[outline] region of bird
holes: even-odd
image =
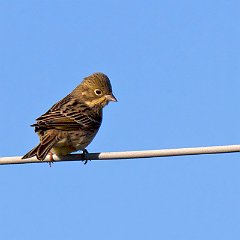
[[[84,154],[89,152],[85,149],[92,141],[96,135],[102,123],[103,109],[110,101],[117,102],[117,98],[113,95],[112,88],[109,78],[103,73],[98,72],[84,78],[82,82],[69,94],[51,107],[48,111],[36,119],[36,123],[30,126],[35,127],[35,131],[38,135],[40,139],[40,143],[21,158],[24,159],[35,157],[42,162],[49,153],[50,155],[50,162],[53,161],[53,154],[59,155],[63,156],[76,151],[82,150]]]

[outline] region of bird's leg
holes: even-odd
[[[88,164],[87,163],[89,160],[87,159],[86,158],[86,154],[90,153],[86,150],[88,149],[83,149],[83,154],[82,152],[84,164]],[[90,160],[90,161],[91,161],[92,160]]]
[[[50,159],[49,163],[48,161],[50,168],[54,162],[55,161],[53,157],[53,153],[51,152],[49,152]]]

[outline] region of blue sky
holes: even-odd
[[[0,156],[22,156],[39,142],[30,124],[53,104],[71,91],[86,76],[98,71],[106,73],[111,80],[114,92],[119,102],[107,106],[104,112],[104,119],[100,132],[88,148],[90,152],[156,149],[239,144],[240,34],[240,1],[173,1],[95,1],[45,1],[14,1],[0,0],[0,73],[1,135]],[[164,239],[169,240],[240,239],[240,154],[222,154],[215,155],[111,161],[93,161],[85,165],[79,162],[57,163],[51,168],[46,164],[11,165],[0,167],[0,238],[5,240],[50,239],[116,239]]]

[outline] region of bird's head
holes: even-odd
[[[98,106],[103,108],[106,105],[111,101],[116,102],[117,100],[113,94],[111,84],[109,79],[105,74],[101,73],[95,73],[85,78],[84,79],[80,85],[74,90],[79,97],[89,106],[91,107]]]

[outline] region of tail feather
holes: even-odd
[[[38,148],[40,147],[41,143],[39,145],[35,147],[21,158],[24,159],[25,159],[33,157],[37,155]]]
[[[38,160],[39,160],[43,161],[52,148],[59,140],[57,137],[58,136],[53,136],[47,135],[41,142],[41,143],[34,148],[22,157],[22,159],[30,158],[36,156]]]

